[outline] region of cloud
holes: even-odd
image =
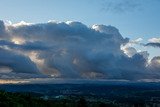
[[[109,0],[100,0],[102,1],[98,1],[101,5],[101,10],[107,12],[121,13],[132,12],[136,10],[140,10],[141,6],[141,2],[136,0],[115,0],[117,1]]]
[[[14,51],[14,53],[11,51],[5,50],[1,48],[0,49],[0,60],[1,58],[0,63],[1,66],[5,66],[11,68],[13,72],[18,73],[38,73],[38,70],[35,64],[33,64],[31,60],[27,57],[16,53]]]
[[[136,49],[133,47],[136,45],[140,45],[141,43],[140,42],[144,39],[140,38],[138,38],[134,40],[129,40],[129,42],[124,45],[121,45],[121,50],[123,50],[125,54],[129,56],[130,57],[131,57],[137,53],[138,53]]]
[[[137,50],[135,48],[131,47],[122,47],[123,50],[125,54],[129,56],[130,57],[131,57],[137,53]]]
[[[160,48],[160,38],[152,38],[148,40],[150,42],[146,44],[143,45],[145,46],[149,46],[153,47],[157,48],[155,47]]]
[[[158,78],[160,75],[159,76],[160,72],[160,56],[155,56],[150,62],[149,66],[147,67],[149,68],[152,73],[153,71],[154,77],[154,78]]]
[[[0,37],[2,38],[6,37],[4,36],[7,35],[6,29],[3,21],[0,20]]]
[[[92,27],[88,27],[80,22],[74,22],[70,21],[64,22],[51,22],[45,23],[31,24],[22,22],[17,24],[11,24],[7,25],[3,23],[1,29],[4,29],[2,34],[0,34],[4,36],[0,38],[0,45],[1,51],[0,56],[1,60],[0,62],[0,66],[4,66],[12,69],[12,72],[2,74],[1,78],[15,78],[16,76],[20,78],[31,78],[44,77],[57,78],[86,79],[125,79],[132,80],[153,78],[155,74],[154,72],[149,72],[152,70],[157,71],[157,68],[151,64],[154,62],[148,63],[148,54],[146,51],[142,52],[137,52],[135,48],[127,44],[138,44],[142,39],[140,38],[134,41],[131,41],[127,38],[123,38],[118,29],[112,26],[100,25],[93,25]],[[126,47],[122,49],[122,46],[126,46]],[[156,78],[160,78],[157,75]],[[153,67],[155,69],[150,69]]]
[[[160,43],[149,43],[145,44],[145,46],[157,47],[160,48]]]
[[[156,43],[160,43],[160,38],[152,38],[148,40],[149,42]]]
[[[38,41],[30,42],[26,42],[23,44],[18,44],[5,40],[0,40],[0,46],[5,46],[12,49],[17,49],[26,51],[30,51],[34,50],[35,51],[46,50],[50,51],[48,50],[52,47],[46,45],[45,43]]]

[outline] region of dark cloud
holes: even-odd
[[[31,50],[37,51],[48,50],[48,52],[50,48],[51,50],[51,47],[50,46],[46,46],[48,45],[44,43],[39,41],[29,42],[24,42],[26,43],[19,45],[21,44],[16,44],[12,42],[5,40],[0,40],[0,46],[7,46],[9,48],[13,49],[17,49],[27,51],[33,51]]]
[[[155,75],[156,77],[160,76],[160,56],[155,56],[150,62],[150,64],[148,68],[151,70],[149,71],[152,71]]]
[[[7,50],[5,50],[1,48],[0,49],[0,60],[1,58],[0,63],[1,66],[5,66],[11,68],[12,70],[12,72],[19,73],[29,73],[34,74],[34,73],[38,74],[38,70],[35,64],[27,57],[23,55],[21,55],[17,53]]]
[[[3,21],[0,20],[0,37],[3,38],[6,34],[7,36],[6,32],[6,29]]]
[[[148,60],[148,52],[137,52],[133,47],[128,49],[132,55],[128,56],[121,48],[121,46],[127,44],[130,40],[127,38],[123,38],[118,29],[112,26],[98,25],[93,25],[92,27],[88,27],[80,22],[47,22],[49,23],[33,24],[23,24],[5,25],[6,30],[4,30],[7,35],[5,35],[5,38],[1,38],[0,43],[1,51],[0,55],[1,61],[0,66],[6,66],[12,69],[14,73],[18,73],[17,75],[23,77],[22,74],[25,76],[34,74],[33,77],[35,77],[34,73],[38,73],[51,76],[65,78],[90,78],[95,79],[99,78],[108,79],[127,79],[132,80],[148,78],[159,78],[158,76],[154,76],[155,74],[158,75],[157,68],[152,65],[154,62],[153,60],[149,65]],[[9,73],[8,76],[13,75]],[[153,70],[157,73],[152,72]],[[157,65],[159,64],[157,61]]]
[[[148,43],[143,46],[148,46],[160,48],[160,43]]]

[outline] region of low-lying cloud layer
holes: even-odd
[[[98,25],[93,25],[92,27],[88,27],[80,22],[74,22],[70,21],[66,22],[53,22],[51,21],[47,23],[31,24],[22,22],[17,24],[6,24],[2,21],[0,21],[0,69],[0,74],[1,78],[16,78],[16,74],[18,78],[44,78],[46,77],[53,78],[90,79],[126,79],[130,80],[145,79],[158,79],[160,76],[160,61],[159,57],[155,57],[150,61],[148,61],[148,52],[138,52],[132,47],[125,46],[129,43],[129,38],[123,38],[119,32],[118,29],[112,26]],[[4,68],[10,69],[12,71],[7,72]]]

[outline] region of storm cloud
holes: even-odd
[[[11,68],[13,72],[18,73],[30,73],[35,74],[33,73],[38,73],[38,70],[36,66],[36,65],[29,59],[30,58],[23,55],[18,54],[18,53],[7,50],[0,48],[0,60],[1,58],[0,63],[1,67],[2,66]]]
[[[112,26],[100,25],[94,25],[91,27],[89,27],[80,22],[66,21],[68,22],[59,22],[51,21],[47,23],[40,23],[36,24],[22,23],[8,25],[3,23],[1,20],[0,27],[0,59],[1,57],[0,66],[9,68],[13,71],[10,71],[19,75],[25,73],[22,77],[26,75],[44,75],[48,75],[53,78],[78,78],[85,79],[83,78],[96,79],[125,79],[132,80],[150,78],[159,78],[159,71],[157,67],[160,65],[157,58],[157,65],[155,68],[152,64],[156,62],[154,59],[148,64],[148,59],[147,52],[137,52],[133,47],[121,48],[129,43],[129,38],[123,38],[118,29]],[[12,73],[9,73],[9,77]],[[131,55],[126,54],[127,52]]]

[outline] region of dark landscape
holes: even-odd
[[[159,83],[149,82],[151,83],[143,82],[106,82],[108,83],[97,84],[91,83],[93,84],[70,84],[37,84],[10,84],[0,85],[0,89],[6,91],[1,91],[0,94],[0,104],[4,106],[15,105],[13,106],[28,107],[32,106],[41,107],[53,107],[105,107],[159,107],[160,105],[160,85]]]

